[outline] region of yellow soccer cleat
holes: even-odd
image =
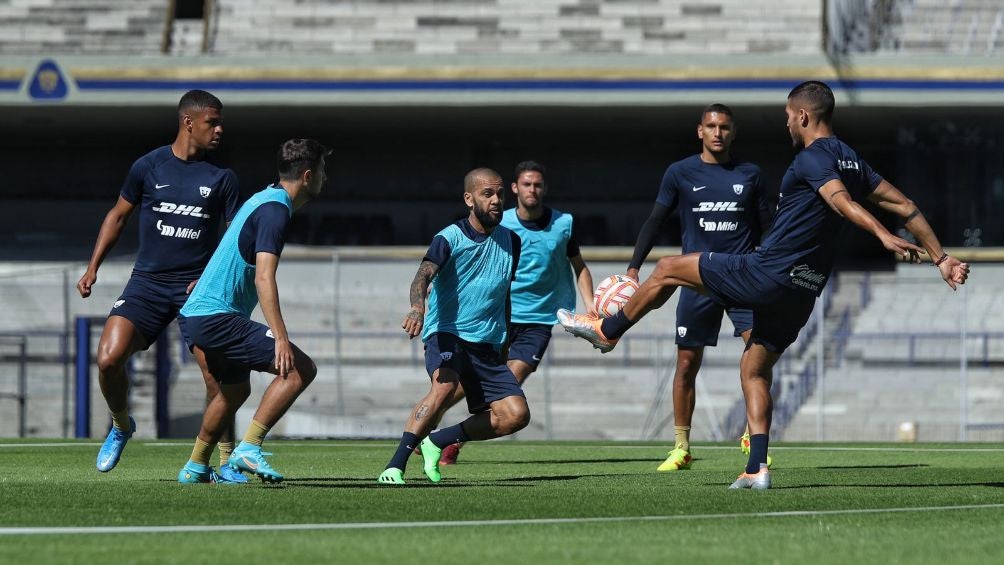
[[[676,448],[669,453],[667,458],[657,469],[657,471],[664,472],[669,472],[681,470],[686,470],[690,469],[693,458],[687,450]]]

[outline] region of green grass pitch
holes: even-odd
[[[544,563],[882,563],[1004,563],[1004,447],[993,445],[780,444],[772,447],[774,488],[766,492],[726,490],[746,461],[735,444],[695,444],[693,470],[674,473],[655,473],[668,446],[652,443],[494,441],[466,446],[459,465],[444,468],[444,480],[436,486],[423,479],[420,457],[412,457],[403,488],[379,485],[375,481],[397,444],[387,441],[268,441],[274,466],[288,477],[282,485],[180,485],[174,479],[192,449],[189,441],[131,441],[116,469],[105,475],[94,470],[97,442],[0,440],[0,563],[248,563],[529,564]]]

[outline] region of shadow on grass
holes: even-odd
[[[513,465],[526,464],[538,465],[547,464],[579,464],[602,463],[633,463],[637,462],[658,463],[663,459],[653,458],[609,458],[607,459],[574,459],[552,460],[533,459],[529,460],[484,460],[462,461],[456,464],[509,464]],[[700,461],[700,458],[694,458],[693,461]]]
[[[433,483],[417,477],[407,482],[405,487],[432,488],[482,487],[491,486],[518,487],[532,487],[535,483],[550,482],[565,482],[588,478],[602,478],[618,476],[634,476],[630,474],[583,474],[579,475],[562,475],[501,478],[503,479],[461,480],[446,478],[440,483]],[[392,488],[394,485],[385,485],[377,483],[375,479],[352,477],[347,478],[331,477],[307,477],[286,479],[282,484],[289,487],[312,488]]]
[[[1004,488],[1004,482],[974,482],[972,483],[942,483],[920,484],[879,483],[871,484],[818,484],[804,485],[782,486],[771,486],[771,490],[775,490],[821,488],[930,488],[963,487],[979,487]]]
[[[842,469],[889,469],[912,468],[923,468],[928,467],[931,465],[923,464],[896,464],[892,465],[857,465],[835,466],[827,466],[813,467],[816,469],[835,470]]]

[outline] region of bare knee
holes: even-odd
[[[300,376],[303,388],[307,386],[313,381],[317,374],[317,367],[313,360],[308,358],[301,366],[297,366],[297,372]]]
[[[530,423],[530,412],[527,405],[524,403],[520,406],[511,408],[498,415],[497,429],[496,431],[502,435],[509,435],[525,428]]]
[[[97,365],[99,370],[102,375],[107,375],[116,373],[123,370],[127,357],[124,352],[113,351],[112,348],[99,347],[97,358]]]
[[[682,257],[678,256],[666,256],[659,259],[652,274],[652,278],[661,284],[669,284],[669,280],[675,276],[678,269],[678,263]]]

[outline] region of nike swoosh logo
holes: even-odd
[[[170,186],[169,184],[165,184],[161,185],[159,184],[155,184],[155,189],[159,189],[164,188]]]
[[[535,361],[540,361],[541,359],[540,357],[536,355],[532,355],[532,359]]]
[[[699,187],[693,186],[693,191],[695,191],[695,192],[703,189],[707,187],[705,186],[707,185]]]
[[[245,465],[247,465],[251,470],[255,470],[257,468],[257,464],[253,462],[243,455],[241,458]]]

